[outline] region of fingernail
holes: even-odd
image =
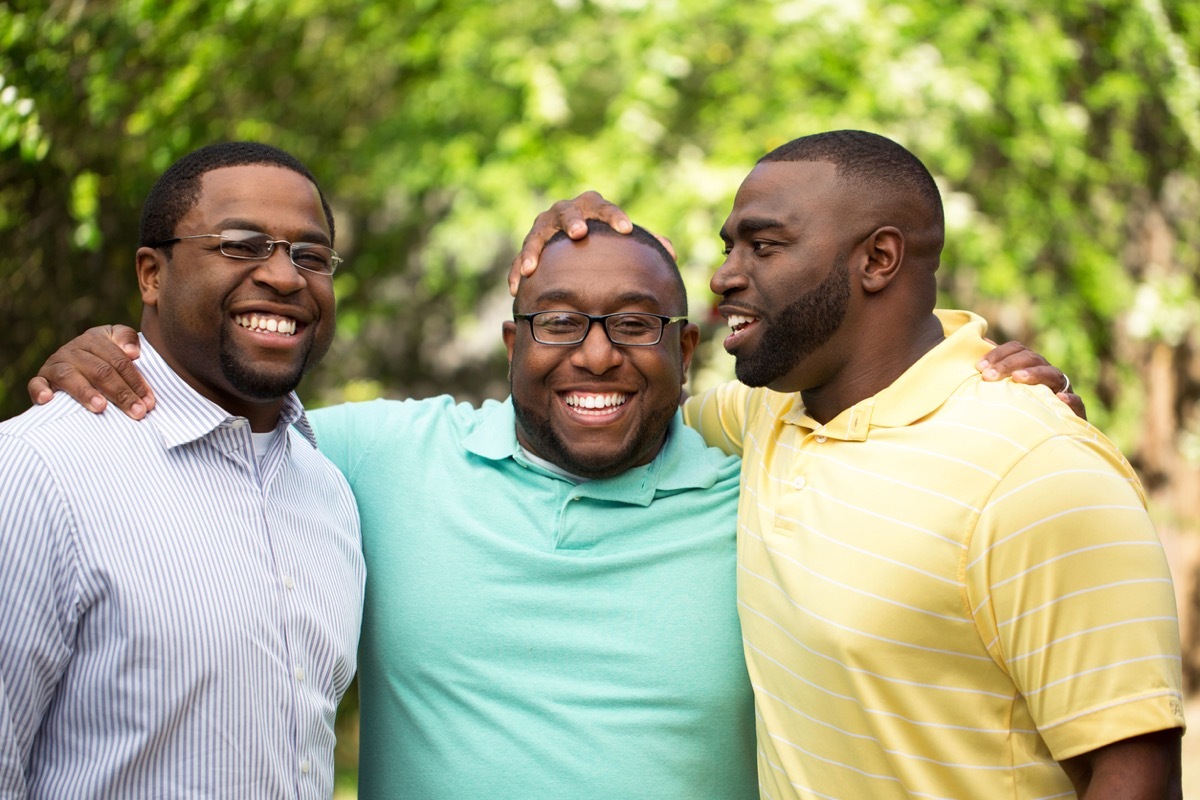
[[[982,371],[987,367],[988,363],[987,359],[981,359],[975,365],[978,370]]]
[[[991,368],[987,368],[983,373],[984,377],[989,380],[994,380],[998,378],[999,374],[998,370]]]
[[[103,410],[105,402],[100,396],[95,396],[88,402],[91,409],[97,412]]]
[[[632,231],[632,224],[627,220],[620,220],[617,224],[617,231],[624,233],[628,233]]]
[[[532,258],[527,257],[523,260],[522,265],[522,270],[527,270],[533,268],[535,263]]]
[[[146,411],[146,407],[140,402],[136,402],[131,406],[131,410],[135,417],[140,418],[145,415]]]
[[[581,233],[586,232],[587,228],[586,224],[581,222],[576,222],[571,225],[569,229],[569,233],[573,234],[577,234]]]

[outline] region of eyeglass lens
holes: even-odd
[[[576,312],[541,312],[530,317],[535,340],[549,344],[569,344],[582,342],[586,337],[591,321],[588,315]],[[656,344],[660,340],[664,326],[663,319],[650,314],[626,313],[608,316],[595,320],[604,324],[609,339],[615,344],[642,345]]]
[[[276,244],[269,236],[260,232],[237,230],[226,230],[221,232],[220,249],[223,254],[233,258],[262,260],[270,257]],[[294,242],[290,244],[281,242],[287,249],[292,263],[297,267],[319,273],[333,273],[335,253],[330,247],[319,244],[303,242]]]

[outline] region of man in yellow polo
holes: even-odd
[[[975,365],[989,349],[983,320],[965,312],[935,313],[936,273],[945,234],[940,195],[925,166],[899,144],[868,132],[840,131],[799,138],[764,156],[743,183],[721,232],[727,258],[710,283],[732,332],[725,341],[740,380],[688,400],[684,417],[712,444],[744,458],[738,537],[738,607],[756,703],[761,795],[765,798],[901,798],[1180,797],[1179,736],[1183,725],[1178,624],[1168,566],[1147,514],[1142,487],[1117,448],[1044,388],[982,380]]]

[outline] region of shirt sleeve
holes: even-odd
[[[736,381],[730,381],[698,395],[689,397],[682,406],[684,422],[701,434],[708,446],[718,448],[731,455],[742,455],[749,406],[754,390]]]
[[[1164,551],[1148,516],[1141,487],[1128,463],[1106,443],[1082,436],[1058,436],[1032,449],[1002,479],[981,513],[967,553],[966,592],[980,632],[996,662],[1007,671],[1054,757],[1060,761],[1132,736],[1183,726],[1180,642],[1173,587]]]
[[[0,794],[24,796],[31,748],[55,691],[69,663],[81,606],[75,528],[66,500],[36,452],[25,443],[0,434]]]

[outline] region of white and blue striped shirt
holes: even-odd
[[[0,425],[0,795],[54,798],[330,798],[332,792],[335,708],[355,673],[364,577],[356,504],[342,475],[315,449],[315,440],[297,397],[288,396],[277,436],[256,464],[249,425],[200,396],[178,377],[143,338],[139,366],[156,391],[157,408],[141,423],[112,408],[97,417],[63,395]]]

